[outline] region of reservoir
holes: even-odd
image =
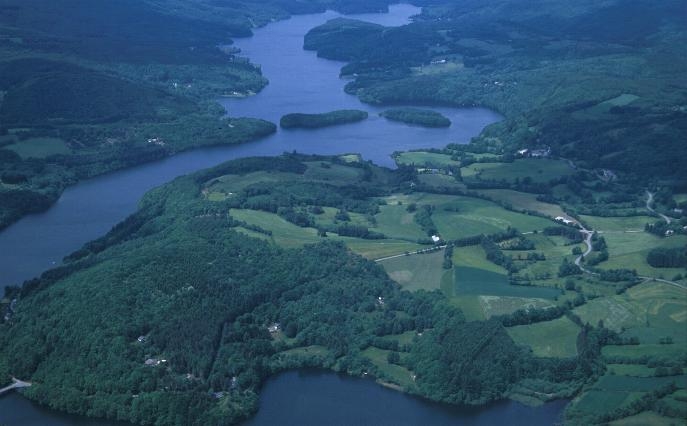
[[[452,126],[444,129],[429,129],[390,122],[377,116],[381,108],[365,105],[343,91],[346,81],[338,78],[342,63],[322,59],[302,49],[304,35],[310,29],[340,15],[333,12],[328,13],[296,16],[256,30],[253,37],[236,40],[236,44],[251,61],[261,66],[270,83],[262,92],[250,98],[226,98],[219,100],[230,115],[256,117],[278,122],[281,115],[293,112],[321,112],[346,108],[361,109],[369,112],[371,118],[359,123],[316,130],[282,130],[262,140],[241,145],[209,148],[190,151],[169,158],[84,181],[67,189],[57,203],[44,213],[27,216],[0,233],[0,286],[19,284],[60,263],[62,258],[87,242],[102,235],[136,209],[138,201],[145,192],[178,176],[216,165],[228,160],[250,156],[271,156],[293,151],[322,154],[361,153],[364,159],[393,168],[391,155],[394,151],[445,146],[449,143],[466,143],[486,126],[501,119],[501,115],[486,109],[432,108],[451,118]],[[245,423],[249,426],[283,424],[426,425],[553,424],[559,420],[566,401],[557,401],[533,409],[508,400],[482,409],[455,408],[432,403],[381,387],[372,381],[313,371],[296,371],[281,374],[269,380],[262,389],[259,414]],[[0,397],[0,423],[4,426],[114,426],[120,423],[75,417],[35,405],[16,392]],[[391,26],[404,25],[420,9],[407,5],[396,5],[386,14],[359,15],[354,18]]]

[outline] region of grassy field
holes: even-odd
[[[369,259],[374,260],[407,252],[411,252],[428,247],[400,240],[389,239],[379,240],[366,240],[346,237],[346,238],[337,237],[332,233],[333,237],[344,241],[351,250]]]
[[[540,217],[509,211],[490,201],[467,197],[454,197],[454,201],[438,204],[432,218],[440,233],[446,239],[456,239],[479,234],[488,234],[502,231],[511,226],[522,232],[529,232],[535,230],[539,230],[552,225],[551,221]],[[450,211],[445,208],[453,209],[458,211]]]
[[[602,348],[602,354],[607,357],[613,357],[617,356],[631,358],[640,358],[644,356],[671,357],[687,355],[687,349],[682,345],[674,344],[670,345],[650,344],[641,344],[639,345],[624,345],[620,346],[616,345],[606,346]]]
[[[547,236],[541,233],[526,235],[527,238],[535,243],[536,251],[545,254],[546,258],[544,261],[538,261],[533,263],[525,262],[516,262],[523,269],[518,272],[517,276],[528,277],[533,281],[540,285],[554,286],[561,286],[563,282],[557,275],[560,266],[563,259],[573,260],[572,249],[576,246],[583,248],[583,244],[570,244],[567,238],[556,236]]]
[[[610,256],[609,260],[598,265],[600,268],[607,269],[625,268],[630,267],[637,270],[640,275],[669,279],[678,274],[685,274],[685,268],[653,268],[646,261],[646,257],[648,253],[652,248],[663,247],[667,248],[684,246],[687,242],[687,236],[683,235],[675,235],[667,238],[663,238],[644,232],[636,233],[605,233],[603,235],[608,245],[608,249]]]
[[[641,364],[607,364],[607,368],[610,375],[618,375],[636,377],[655,377],[655,369],[646,366]]]
[[[516,179],[522,180],[528,176],[534,182],[546,182],[564,176],[572,175],[574,171],[565,160],[543,159],[529,158],[517,160],[511,163],[474,163],[461,169],[461,173],[464,178],[470,178],[486,180],[504,180],[512,182]]]
[[[286,248],[297,247],[322,241],[322,238],[317,236],[317,230],[313,228],[305,228],[299,227],[272,213],[242,209],[233,209],[229,212],[233,217],[246,223],[259,226],[264,229],[272,231],[272,237],[249,230],[239,229],[245,234],[258,238],[269,240],[278,245]],[[367,258],[377,259],[427,247],[405,241],[391,239],[375,240],[367,240],[348,237],[340,237],[330,232],[328,238],[342,241],[353,251]]]
[[[448,166],[456,166],[460,165],[460,161],[452,160],[451,156],[444,154],[420,151],[412,151],[408,152],[403,152],[395,157],[396,164],[411,165],[434,168],[442,168]]]
[[[334,164],[330,162],[316,161],[318,162],[306,162],[307,169],[302,178],[327,182],[333,185],[346,185],[358,181],[362,171],[358,169],[338,164]]]
[[[639,414],[614,421],[609,423],[610,426],[684,426],[684,422],[678,419],[666,417],[654,412],[647,411]]]
[[[549,288],[526,286],[520,286],[510,285],[506,275],[493,272],[482,269],[470,267],[454,267],[455,296],[466,295],[477,295],[496,296],[553,299],[561,293],[558,290]]]
[[[522,232],[539,230],[552,225],[552,221],[543,218],[510,211],[505,209],[493,202],[471,197],[452,195],[445,195],[422,193],[414,193],[412,194],[397,194],[384,198],[388,206],[383,206],[382,211],[391,206],[406,208],[408,204],[414,203],[418,205],[430,205],[435,207],[432,218],[439,231],[445,239],[455,239],[483,233],[487,234],[501,231],[513,226]],[[387,226],[392,223],[399,224],[398,217],[402,217],[402,212],[398,212],[395,217],[391,218],[383,224],[381,220],[379,226]],[[411,218],[407,217],[399,223],[404,225],[408,224]],[[390,232],[389,236],[397,235]]]
[[[422,289],[430,291],[441,288],[441,279],[445,271],[442,267],[444,256],[444,249],[433,253],[405,256],[399,257],[378,262],[384,267],[390,277],[401,285],[405,290],[414,291]]]
[[[643,231],[646,223],[653,223],[658,219],[648,216],[611,217],[605,217],[581,215],[581,219],[587,223],[590,227],[598,232],[606,232],[610,231],[614,232],[637,231]]]
[[[243,209],[231,209],[230,213],[232,217],[250,224],[259,226],[264,229],[272,231],[273,234],[271,240],[282,247],[299,247],[305,244],[316,243],[322,239],[317,234],[317,230],[313,228],[301,228],[287,221],[276,214],[259,211]]]
[[[537,194],[526,193],[507,189],[489,189],[477,191],[482,194],[494,200],[510,204],[514,209],[534,211],[550,217],[562,216],[571,219],[563,210],[559,205],[555,204],[545,203],[537,200]]]
[[[337,223],[344,223],[335,219],[336,214],[339,210],[334,208],[328,207],[323,207],[324,213],[316,215],[314,215],[315,222],[319,225],[325,226],[330,225]],[[349,224],[365,226],[366,227],[371,227],[372,225],[364,215],[359,213],[347,212],[350,219]]]
[[[549,300],[538,298],[510,297],[492,296],[479,296],[479,302],[486,319],[496,315],[503,315],[510,314],[519,309],[545,308],[555,305]]]
[[[467,188],[462,182],[458,181],[453,177],[445,174],[433,173],[423,173],[418,175],[418,180],[421,184],[433,187],[437,187],[440,188],[445,187],[453,189],[464,190]]]
[[[632,353],[646,351],[653,353],[656,349],[653,345],[657,344],[661,338],[671,337],[676,344],[661,346],[668,352],[674,351],[673,347],[680,347],[687,343],[687,291],[668,284],[649,281],[633,287],[623,294],[591,300],[584,305],[573,310],[582,320],[591,324],[597,324],[599,320],[603,321],[605,326],[619,332],[625,330],[622,336],[627,337],[637,337],[642,344],[634,349],[630,348],[618,349],[618,351]],[[646,344],[650,345],[645,349],[641,349]]]
[[[405,239],[413,241],[427,237],[426,233],[414,221],[414,214],[407,211],[407,204],[399,205],[395,203],[380,206],[380,212],[375,217],[377,221],[376,231],[382,233],[390,238]]]
[[[511,327],[506,330],[516,343],[527,346],[531,348],[535,356],[544,357],[557,357],[561,358],[577,356],[576,343],[580,328],[567,317],[563,317],[554,320],[533,324]]]
[[[387,358],[390,351],[372,347],[370,347],[361,352],[361,355],[367,358],[389,379],[406,389],[415,385],[412,379],[412,372],[401,366],[388,363]]]
[[[63,154],[68,154],[72,152],[62,139],[44,137],[46,138],[32,138],[6,146],[5,148],[13,151],[23,158],[45,158],[52,155]]]

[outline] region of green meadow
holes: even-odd
[[[580,328],[567,317],[562,317],[557,319],[549,321],[526,325],[516,326],[507,328],[508,333],[516,343],[529,347],[535,356],[542,357],[554,357],[563,358],[577,356],[577,350],[576,343]]]

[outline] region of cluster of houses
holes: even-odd
[[[562,216],[558,216],[553,219],[556,221],[562,223],[566,225],[573,226],[577,226],[577,223],[574,221],[566,218]]]
[[[281,329],[281,327],[279,323],[276,322],[268,326],[268,332],[272,334],[279,332]]]
[[[551,147],[543,147],[545,148],[533,149],[521,149],[517,151],[517,156],[525,158],[543,158],[551,156]]]
[[[147,366],[153,367],[158,366],[161,364],[167,363],[167,359],[147,358],[144,363]]]

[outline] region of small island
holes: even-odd
[[[335,125],[351,123],[361,121],[368,118],[368,113],[360,110],[336,110],[331,112],[316,114],[294,113],[283,115],[280,120],[280,126],[287,129],[294,128],[306,128],[310,129],[326,127]]]
[[[441,113],[430,110],[414,108],[396,108],[394,109],[389,109],[379,114],[381,116],[389,120],[402,122],[407,124],[416,125],[433,128],[448,127],[451,125],[451,121]]]

